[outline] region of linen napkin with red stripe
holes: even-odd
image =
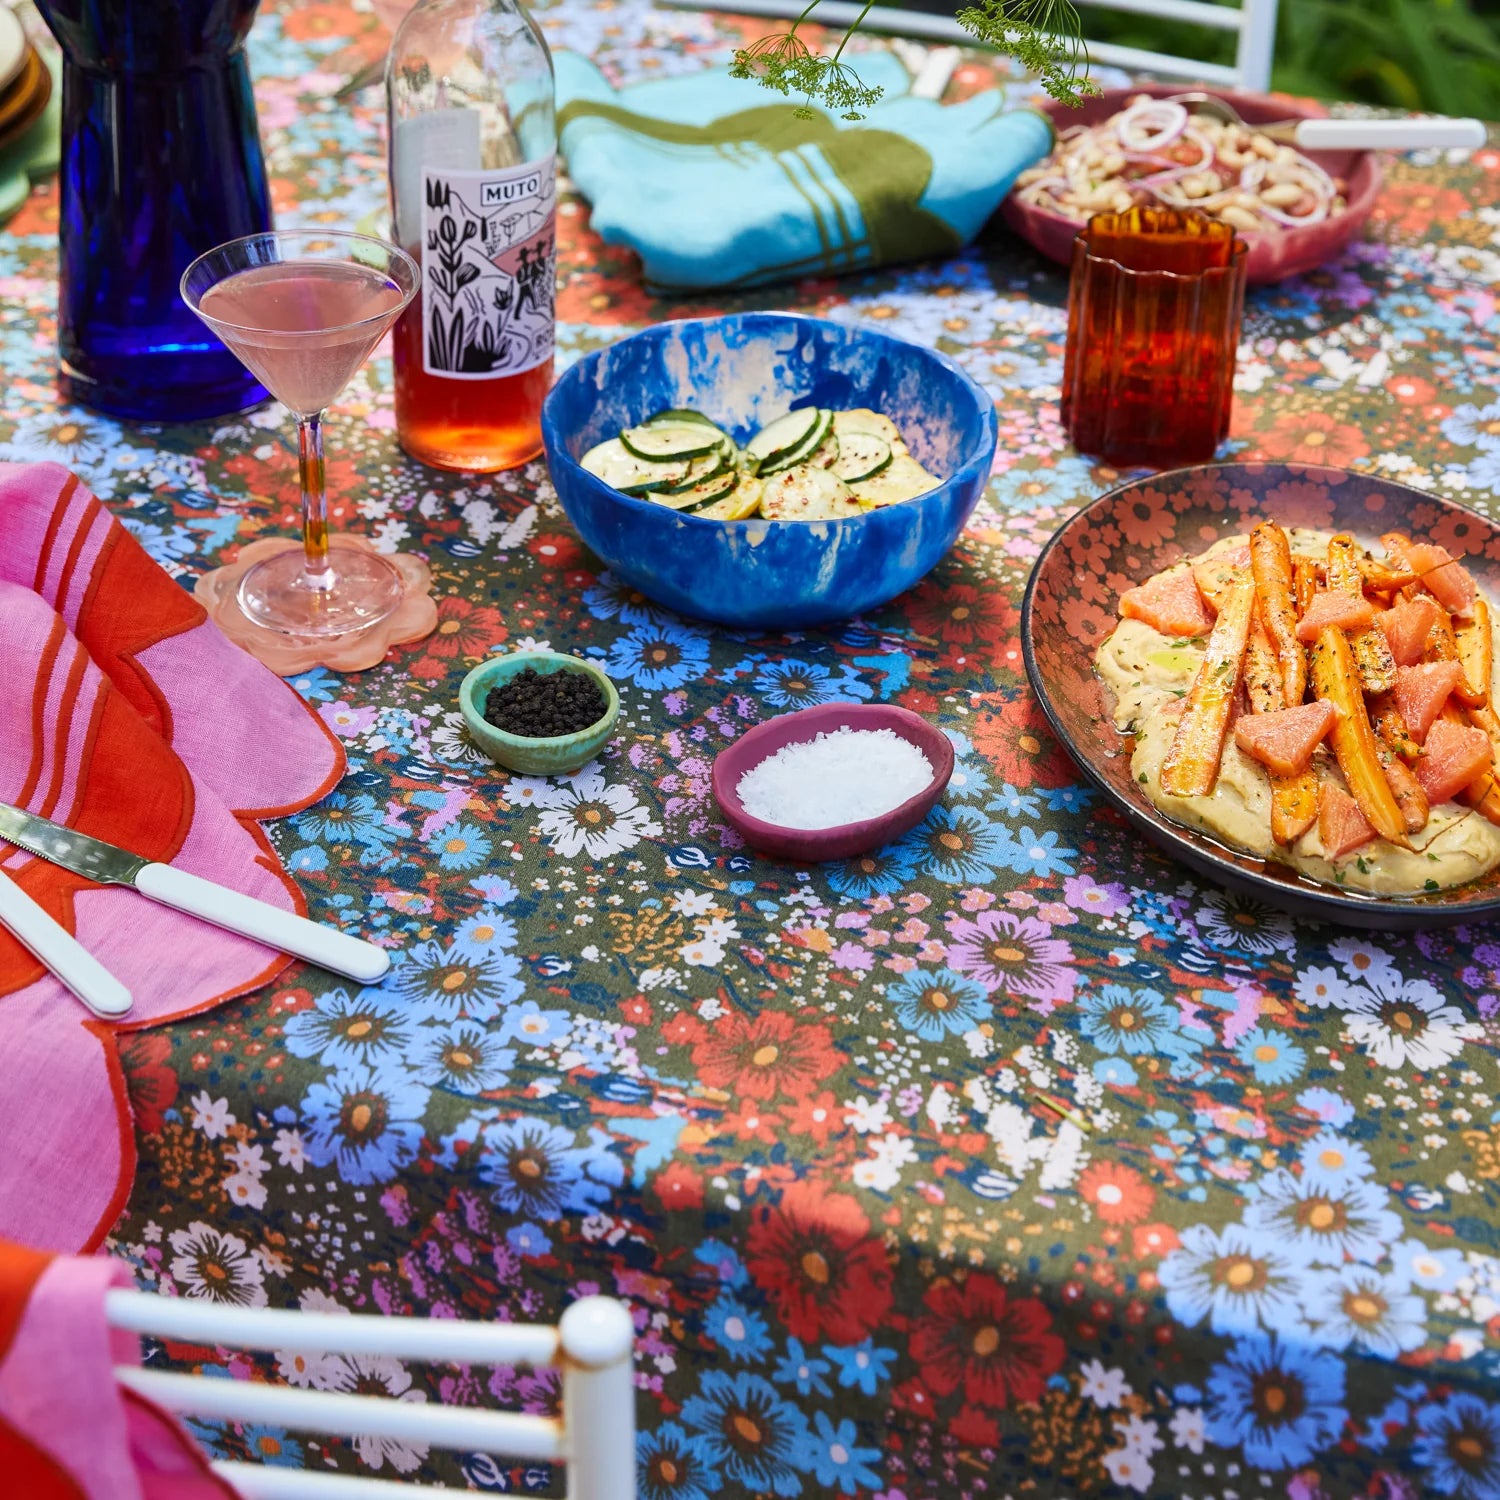
[[[281,865],[257,820],[294,813],[325,796],[344,774],[343,752],[326,727],[291,688],[231,643],[70,472],[54,464],[0,467],[0,799],[281,906],[303,912],[301,893]],[[133,1125],[116,1047],[118,1035],[201,1011],[270,981],[289,961],[285,956],[156,904],[123,887],[102,887],[0,843],[0,866],[135,992],[134,1011],[119,1024],[96,1021],[7,933],[0,929],[0,1129],[7,1157],[0,1175],[0,1236],[67,1252],[97,1246],[124,1205],[134,1171]]]
[[[173,1417],[134,1393],[123,1390],[113,1375],[114,1366],[140,1364],[139,1340],[107,1326],[104,1298],[110,1289],[132,1285],[128,1267],[107,1258],[53,1257],[0,1239],[0,1492],[26,1500],[235,1500],[237,1492],[214,1473],[195,1442]]]

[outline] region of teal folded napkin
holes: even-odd
[[[888,52],[868,52],[858,58],[861,79],[886,91],[861,121],[845,121],[816,108],[809,119],[798,118],[797,103],[717,69],[615,89],[589,60],[567,52],[556,57],[560,137],[570,176],[592,206],[592,225],[607,243],[630,247],[641,256],[647,282],[663,288],[696,289],[744,287],[951,254],[970,242],[1021,172],[1051,150],[1052,130],[1044,115],[1028,109],[1007,110],[995,89],[950,106],[909,96],[907,70]]]

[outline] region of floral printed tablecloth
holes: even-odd
[[[324,804],[272,830],[315,908],[400,951],[389,983],[361,993],[310,970],[207,1019],[131,1036],[124,1049],[142,1166],[112,1247],[160,1292],[250,1304],[531,1320],[592,1289],[627,1299],[637,1318],[641,1493],[645,1498],[1036,1496],[1500,1496],[1500,933],[1467,929],[1389,940],[1299,924],[1192,880],[1097,805],[1047,733],[1022,675],[1017,612],[1029,564],[1058,520],[1116,480],[1067,449],[1057,418],[1065,284],[1059,272],[998,233],[952,263],[761,294],[753,300],[881,326],[952,353],[996,396],[1002,441],[992,492],[953,554],[921,587],[878,614],[826,632],[751,640],[671,617],[611,579],[570,533],[540,463],[494,480],[441,476],[406,461],[393,441],[389,360],[374,359],[329,424],[335,520],[431,558],[441,602],[438,634],[354,679],[314,671],[296,681],[348,746],[350,776]],[[1368,237],[1338,266],[1250,297],[1232,453],[1363,467],[1491,510],[1500,476],[1500,150],[1397,162]],[[55,199],[41,192],[0,242],[1,457],[71,463],[183,582],[242,543],[293,527],[297,501],[291,424],[277,408],[201,427],[131,429],[55,401]],[[902,703],[941,724],[959,753],[952,791],[923,827],[871,859],[803,872],[753,859],[713,815],[707,776],[715,751],[766,715],[838,697]],[[251,49],[280,222],[352,225],[378,209],[386,193],[377,95],[340,107],[331,92],[379,43],[374,19],[350,3],[285,3],[259,17]],[[500,776],[465,743],[454,700],[472,660],[528,641],[594,656],[622,687],[621,736],[601,761],[558,783]],[[590,52],[620,81],[724,60],[734,24],[631,0],[571,0],[542,16],[553,44]],[[162,1356],[235,1375],[434,1401],[550,1408],[556,1388],[538,1375],[172,1349]],[[249,1427],[202,1430],[220,1454],[559,1494],[551,1472],[368,1439],[346,1445]],[[652,301],[573,198],[562,206],[562,358],[694,305]]]

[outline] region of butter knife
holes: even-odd
[[[128,1013],[133,1003],[132,993],[9,876],[0,871],[0,923],[94,1014],[106,1019],[115,1019]]]
[[[370,983],[380,980],[390,967],[390,955],[381,948],[169,865],[156,862],[5,803],[0,803],[0,838],[92,881],[128,886],[155,901],[359,981]]]

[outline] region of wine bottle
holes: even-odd
[[[395,402],[398,439],[411,456],[438,468],[490,472],[516,467],[541,451],[540,408],[552,380],[555,303],[556,135],[552,62],[540,30],[519,0],[421,0],[403,21],[392,42],[387,71],[393,236],[422,266],[421,289],[394,329]]]

